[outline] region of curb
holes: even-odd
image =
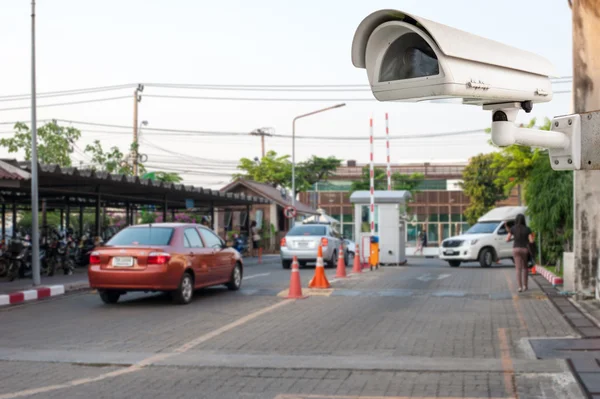
[[[54,296],[63,295],[65,292],[65,285],[51,285],[53,286],[40,287],[33,289],[29,290],[19,291],[6,295],[0,295],[0,306],[12,305],[22,303],[28,301],[38,300]]]
[[[557,285],[561,285],[563,284],[563,280],[562,278],[557,276],[543,267],[538,265],[536,265],[536,272],[546,279],[552,286],[556,287]]]

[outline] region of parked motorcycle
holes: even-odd
[[[13,282],[17,277],[22,278],[32,277],[32,249],[30,236],[26,235],[24,239],[14,239],[11,243],[11,257],[8,269],[8,280]],[[41,274],[47,273],[48,267],[46,255],[46,246],[41,244],[39,253],[40,261]]]
[[[71,275],[74,270],[74,262],[71,255],[70,257],[69,238],[65,235],[68,233],[60,233],[54,230],[53,235],[53,239],[50,241],[48,257],[48,276],[53,276],[58,270],[62,269],[64,275]]]
[[[7,245],[5,240],[3,239],[0,243],[0,277],[5,277],[8,272],[9,261],[7,249]]]
[[[249,248],[248,241],[246,237],[242,235],[235,234],[233,237],[233,248],[237,250],[242,256],[245,256],[249,254]]]

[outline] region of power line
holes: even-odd
[[[45,98],[66,96],[75,95],[80,95],[89,94],[108,91],[120,90],[133,87],[138,85],[130,84],[125,84],[121,85],[117,85],[88,88],[79,89],[65,90],[50,92],[38,93],[36,98]],[[16,101],[27,100],[31,98],[30,94],[23,94],[21,95],[14,95],[0,96],[0,102],[11,101]]]
[[[143,83],[143,85],[150,87],[162,88],[185,89],[219,90],[258,91],[357,91],[370,90],[370,86],[366,84],[294,84],[290,85],[280,84],[273,85],[221,84],[190,84],[168,83]],[[37,94],[38,98],[56,97],[74,95],[90,94],[100,92],[118,90],[137,87],[139,83],[126,83],[128,84],[109,85],[75,89],[69,89],[45,92],[41,92]],[[30,93],[26,94],[17,94],[0,96],[0,102],[26,100],[30,98]],[[558,84],[572,82],[573,76],[561,76],[563,77],[549,78],[551,82]]]
[[[37,105],[37,108],[50,107],[61,106],[81,104],[99,102],[118,100],[127,98],[131,98],[131,96],[119,96],[117,97],[104,98],[100,99],[84,100],[70,102],[58,103],[49,104]],[[0,111],[9,111],[26,109],[30,109],[30,106],[23,106],[19,107],[5,108],[0,108]]]
[[[193,96],[171,95],[145,94],[144,98],[154,98],[177,99],[195,100],[216,101],[238,101],[261,102],[378,102],[378,100],[374,98],[296,98],[254,97],[241,97],[209,96]],[[564,90],[560,91],[554,91],[553,94],[562,94],[571,93],[571,90]]]
[[[258,91],[268,89],[272,89],[275,91],[294,91],[286,89],[317,89],[362,88],[370,88],[370,85],[366,84],[280,84],[266,84],[260,85],[238,84],[189,84],[167,83],[143,83],[146,87],[193,89],[223,90]],[[563,77],[550,78],[549,80],[554,83],[565,83],[572,80],[574,76],[561,76]]]

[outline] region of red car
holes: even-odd
[[[243,264],[240,254],[234,249],[227,247],[224,241],[208,228],[194,224],[170,223],[160,223],[147,225],[137,225],[126,228],[115,235],[104,246],[97,249],[91,254],[88,274],[90,287],[97,289],[103,302],[108,303],[116,303],[123,294],[130,291],[162,291],[171,293],[174,302],[184,304],[191,302],[194,290],[205,287],[224,284],[231,290],[237,290],[242,286]]]

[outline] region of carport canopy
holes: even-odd
[[[47,209],[62,208],[68,205],[82,205],[95,206],[98,215],[101,203],[108,207],[125,207],[145,205],[160,206],[165,214],[167,209],[201,208],[211,210],[217,207],[246,206],[271,203],[266,198],[229,193],[187,185],[163,182],[125,175],[114,174],[90,169],[66,168],[55,165],[40,165],[38,170],[39,182],[39,198],[46,201]],[[19,162],[12,160],[0,160],[0,188],[3,204],[9,203],[26,205],[30,204],[31,186],[31,162]]]

